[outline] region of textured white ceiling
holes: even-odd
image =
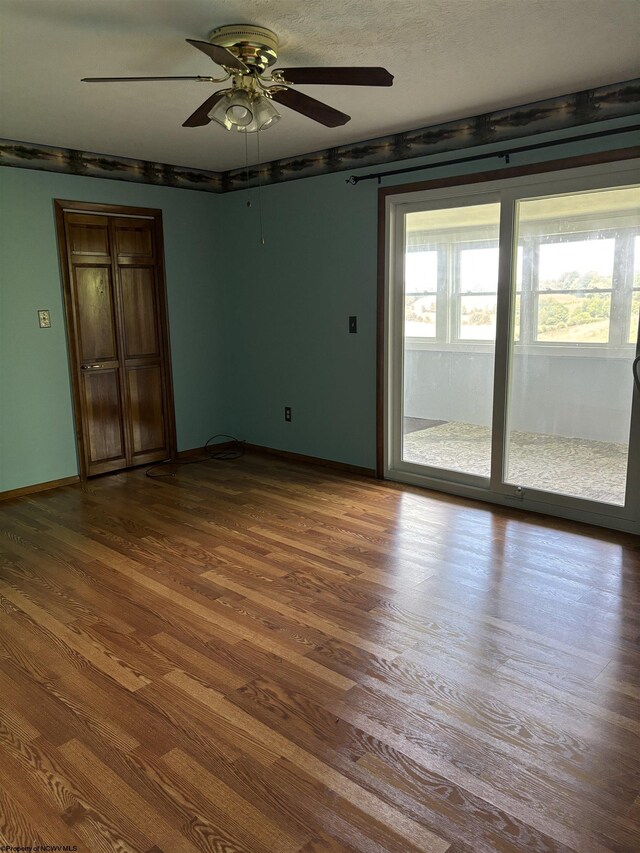
[[[281,39],[280,65],[383,65],[396,77],[392,88],[301,86],[301,90],[352,115],[352,121],[342,128],[328,129],[282,107],[283,121],[261,136],[261,161],[308,152],[640,76],[640,0],[314,0],[24,0],[0,0],[0,137],[214,170],[236,168],[244,163],[244,138],[213,125],[192,129],[181,128],[182,122],[217,86],[193,82],[81,84],[83,76],[216,75],[218,67],[184,41],[185,37],[205,39],[213,27],[231,23],[255,23],[274,29]]]

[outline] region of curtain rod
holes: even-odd
[[[382,179],[389,176],[421,171],[458,164],[493,158],[504,158],[507,165],[510,161],[511,155],[584,140],[600,138],[622,133],[640,130],[640,124],[636,124],[625,127],[575,135],[561,139],[548,141],[513,147],[497,152],[492,152],[455,158],[435,163],[361,175],[352,175],[346,179],[346,183],[356,186],[361,181],[376,179],[379,185]]]

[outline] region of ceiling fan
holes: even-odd
[[[188,43],[204,53],[227,72],[224,77],[196,76],[127,77],[83,78],[83,82],[109,82],[191,80],[208,83],[218,83],[231,80],[230,87],[217,91],[201,104],[183,123],[183,127],[197,127],[207,125],[212,119],[228,130],[248,133],[265,130],[279,120],[280,116],[272,102],[285,106],[314,120],[327,127],[343,126],[350,120],[350,116],[292,88],[296,84],[352,85],[363,86],[392,86],[393,76],[382,67],[305,67],[278,69],[265,76],[267,69],[278,61],[278,37],[270,30],[256,25],[229,25],[214,29],[209,35],[209,41],[186,39]]]

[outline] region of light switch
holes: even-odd
[[[51,328],[50,312],[49,310],[38,310],[38,319],[40,328]]]

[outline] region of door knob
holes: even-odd
[[[91,364],[87,365],[81,365],[81,370],[89,370],[101,368],[104,366],[101,364]]]

